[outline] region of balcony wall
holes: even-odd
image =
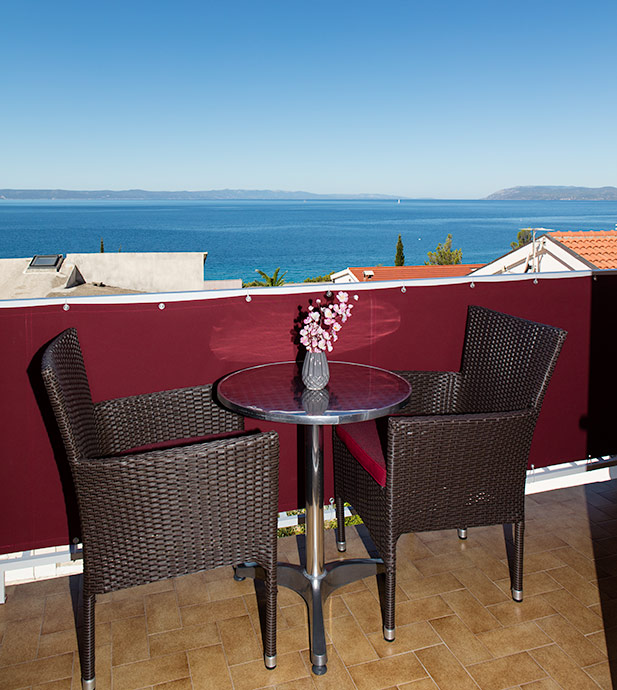
[[[0,348],[2,479],[0,487],[0,553],[65,544],[78,533],[70,477],[45,407],[38,372],[42,349],[54,336],[71,325],[78,329],[95,400],[212,382],[233,370],[266,362],[296,359],[297,349],[293,335],[294,320],[310,298],[321,297],[328,286],[313,285],[215,293],[192,293],[72,299],[68,304],[60,300],[0,302],[1,333]],[[545,401],[532,447],[531,462],[538,467],[614,452],[615,431],[607,431],[607,405],[614,390],[613,341],[609,340],[617,278],[612,272],[595,280],[591,273],[513,278],[450,279],[439,282],[415,281],[400,283],[359,284],[352,292],[360,295],[352,318],[344,327],[333,358],[395,369],[459,369],[467,305],[477,304],[565,328],[569,334]],[[275,428],[281,435],[280,510],[302,505],[298,452],[303,446],[299,431],[292,425],[258,423],[262,429]],[[326,433],[326,500],[332,495],[330,439]]]

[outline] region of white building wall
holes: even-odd
[[[87,283],[100,283],[121,288],[146,292],[167,292],[200,290],[204,289],[204,263],[207,256],[207,252],[139,253],[100,253],[66,254],[65,264],[76,265]]]

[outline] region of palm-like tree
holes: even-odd
[[[258,280],[245,284],[246,287],[269,286],[279,286],[285,284],[284,276],[289,272],[285,271],[282,275],[279,276],[280,268],[279,266],[271,276],[259,269],[255,269],[258,274],[262,277],[262,280]]]

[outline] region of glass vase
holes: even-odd
[[[304,361],[302,371],[302,380],[306,388],[310,390],[319,390],[325,387],[329,380],[329,370],[326,352],[320,351],[318,352],[307,352]]]

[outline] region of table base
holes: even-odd
[[[325,631],[323,609],[327,598],[337,589],[358,580],[383,572],[383,561],[379,558],[366,558],[331,562],[324,565],[323,573],[311,577],[304,566],[278,562],[277,573],[278,584],[297,592],[304,600],[308,608],[310,652],[313,673],[320,675],[326,673],[327,665]],[[246,563],[236,567],[236,579],[248,577],[255,579],[263,576],[263,571],[255,564]]]

